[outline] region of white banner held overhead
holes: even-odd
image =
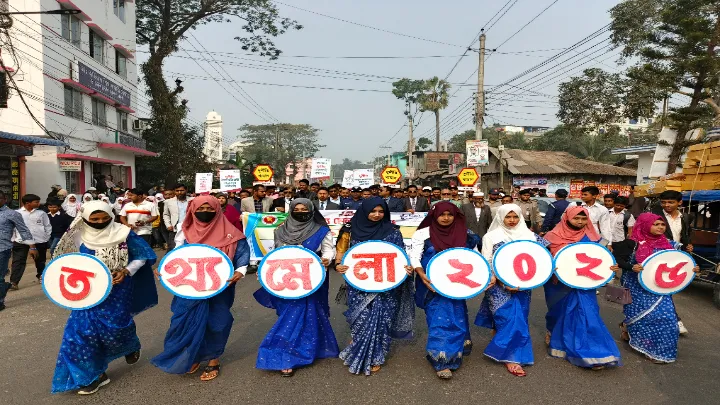
[[[200,194],[208,194],[212,189],[213,173],[196,173],[195,189],[195,193]]]
[[[374,184],[374,173],[373,169],[355,169],[354,172],[354,187],[368,188]]]
[[[311,178],[320,180],[323,179],[329,179],[331,175],[331,159],[325,158],[313,158],[311,165]]]
[[[355,187],[354,178],[354,171],[352,170],[344,170],[343,174],[342,187],[346,188],[350,188]]]
[[[474,166],[487,166],[489,163],[489,149],[487,140],[466,140],[467,166],[473,167]]]
[[[241,189],[241,183],[240,170],[219,170],[220,184],[220,191],[236,191]]]

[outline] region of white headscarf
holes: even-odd
[[[104,196],[100,198],[100,201],[107,203],[109,205],[111,205],[111,203],[109,198],[110,197]]]
[[[89,193],[85,193],[82,198],[81,204],[85,204],[90,201],[93,201],[94,199],[93,195]]]
[[[123,207],[123,202],[127,199],[123,197],[117,197],[114,204],[113,205],[113,210],[114,208],[115,212],[120,213]]]
[[[96,200],[84,204],[81,215],[76,218],[68,230],[63,236],[57,246],[54,257],[64,254],[78,252],[80,244],[84,244],[87,248],[95,251],[95,256],[106,264],[112,272],[122,270],[128,263],[128,252],[127,247],[121,247],[122,243],[126,242],[130,232],[130,228],[114,221],[114,217],[111,207],[106,202]],[[109,225],[102,229],[95,229],[85,224],[84,220],[88,220],[91,215],[98,210],[107,213],[111,219]]]
[[[155,199],[157,203],[164,201],[165,199],[162,193],[158,193],[155,195]]]
[[[63,202],[61,206],[65,213],[72,217],[76,217],[79,210],[82,205],[75,194],[69,194]],[[70,201],[71,198],[76,198],[74,203]]]
[[[483,247],[486,246],[485,240],[491,243],[488,244],[491,248],[498,243],[503,242],[508,242],[522,240],[536,241],[536,235],[528,228],[523,217],[521,208],[515,204],[506,204],[497,208],[495,216],[487,232],[483,237]],[[515,227],[511,228],[507,227],[504,223],[504,219],[511,211],[515,212],[519,218],[519,222]],[[483,255],[487,257],[487,252],[483,248]],[[492,257],[492,251],[488,254]]]

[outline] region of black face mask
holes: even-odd
[[[307,222],[311,220],[313,216],[313,212],[292,212],[291,215],[294,219],[300,222]]]
[[[90,227],[93,228],[97,230],[101,230],[109,226],[112,221],[112,220],[107,221],[105,222],[97,223],[93,223],[83,219],[84,223]]]
[[[194,216],[201,222],[206,223],[208,223],[212,221],[216,215],[216,212],[195,212]]]

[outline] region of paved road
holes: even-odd
[[[143,347],[143,359],[134,366],[127,366],[122,359],[111,364],[108,373],[113,382],[95,395],[81,398],[73,394],[51,395],[49,391],[55,360],[68,312],[52,305],[44,296],[39,284],[33,282],[34,271],[29,269],[19,291],[9,293],[8,309],[0,313],[0,404],[168,404],[245,403],[259,404],[340,402],[344,404],[397,403],[436,404],[464,401],[517,404],[591,404],[595,403],[638,404],[720,403],[720,373],[717,368],[720,363],[720,312],[710,303],[711,289],[704,285],[694,285],[675,298],[679,312],[691,333],[688,338],[681,338],[678,361],[671,365],[654,365],[630,350],[626,344],[619,342],[625,365],[621,368],[595,372],[574,367],[565,361],[547,357],[543,340],[545,305],[542,292],[535,293],[530,319],[536,365],[528,368],[529,376],[525,378],[512,377],[503,367],[484,358],[481,353],[490,338],[489,331],[473,326],[472,332],[475,349],[452,381],[439,381],[423,356],[427,331],[422,310],[417,311],[416,340],[394,346],[389,361],[379,374],[370,377],[350,375],[339,359],[326,359],[298,372],[290,379],[254,368],[257,347],[276,319],[273,312],[257,304],[251,295],[259,286],[254,276],[240,282],[234,307],[235,323],[225,355],[220,378],[208,383],[199,382],[199,376],[180,376],[164,374],[149,363],[147,358],[160,352],[170,317],[170,295],[162,290],[159,306],[136,317],[138,331]],[[614,336],[618,336],[617,324],[623,319],[621,305],[601,301],[602,315]],[[349,340],[349,332],[340,307],[333,304],[331,322],[341,345]],[[331,280],[332,297],[342,279],[333,273]],[[475,298],[469,305],[472,319],[481,301]]]

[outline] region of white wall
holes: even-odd
[[[70,67],[72,60],[78,60],[112,82],[131,93],[131,109],[138,111],[137,69],[134,59],[127,58],[127,79],[115,72],[115,48],[111,45],[120,44],[130,51],[135,52],[135,3],[125,2],[125,23],[113,13],[113,0],[73,0],[74,4],[92,19],[91,23],[96,24],[114,38],[105,42],[103,63],[97,61],[89,55],[89,28],[84,22],[80,22],[80,34],[81,42],[79,48],[62,37],[61,15],[17,15],[10,31],[21,66],[16,66],[11,61],[9,50],[4,48],[2,54],[4,62],[18,72],[14,77],[35,117],[50,131],[59,133],[70,146],[69,150],[59,149],[59,153],[79,154],[122,161],[131,168],[135,179],[135,157],[133,153],[96,148],[98,142],[115,143],[118,126],[115,106],[106,105],[106,126],[92,125],[91,97],[83,94],[84,120],[75,119],[64,114],[64,85],[57,80],[72,78]],[[65,173],[59,172],[55,147],[36,147],[26,166],[26,187],[28,192],[46,196],[51,184],[65,185]],[[46,136],[45,131],[32,120],[17,94],[13,94],[9,102],[9,109],[0,110],[0,130],[22,135]],[[60,8],[60,4],[54,0],[10,1],[10,11],[25,11],[52,10]],[[132,130],[132,121],[138,116],[145,116],[144,111],[139,111],[134,115],[128,115],[128,134],[140,137],[139,133]],[[90,181],[90,167],[87,163],[87,186]]]

